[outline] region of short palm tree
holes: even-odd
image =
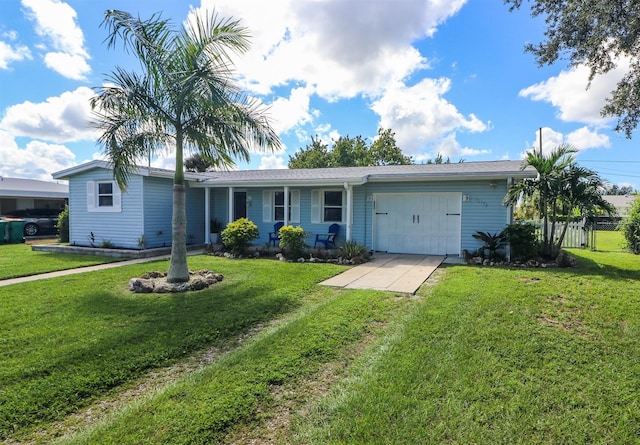
[[[96,116],[94,124],[103,133],[99,139],[114,168],[114,177],[121,189],[125,189],[130,175],[142,160],[169,148],[175,150],[175,168],[173,192],[172,237],[171,260],[167,278],[171,282],[189,281],[186,253],[186,222],[184,168],[184,151],[195,152],[215,167],[223,168],[235,165],[235,159],[249,160],[249,149],[273,150],[279,147],[280,141],[268,122],[264,110],[258,102],[249,98],[232,80],[232,53],[244,53],[249,47],[249,37],[245,28],[232,19],[220,19],[215,12],[204,18],[198,17],[179,28],[172,27],[169,21],[156,14],[147,20],[135,18],[125,11],[107,10],[103,24],[109,30],[108,45],[111,49],[120,40],[126,51],[135,54],[141,66],[141,73],[130,72],[118,67],[107,77],[105,85],[96,89],[97,94],[91,101]]]
[[[505,198],[505,203],[515,205],[523,199],[537,202],[539,215],[543,222],[543,256],[554,259],[558,255],[568,227],[569,221],[573,218],[592,216],[596,213],[603,211],[610,214],[616,211],[603,197],[606,183],[594,171],[578,166],[573,155],[577,150],[569,145],[565,144],[559,146],[548,155],[535,151],[528,152],[523,168],[531,165],[538,173],[537,178],[527,178],[513,185],[508,192]],[[560,233],[556,234],[559,222],[561,226]]]

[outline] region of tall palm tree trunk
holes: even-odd
[[[167,282],[184,282],[189,281],[189,272],[187,262],[186,235],[187,218],[186,215],[186,192],[184,183],[183,150],[183,134],[179,124],[176,127],[176,169],[174,174],[173,197],[172,232],[172,247],[169,271],[167,277]]]
[[[185,282],[189,280],[189,273],[187,263],[186,234],[186,195],[185,186],[180,184],[174,184],[173,189],[173,204],[172,227],[172,246],[170,264],[167,277],[167,282]]]

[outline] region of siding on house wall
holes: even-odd
[[[101,169],[95,169],[75,175],[69,183],[70,231],[70,244],[80,246],[92,246],[91,234],[93,233],[94,245],[100,247],[103,242],[111,242],[114,247],[129,248],[138,248],[137,240],[143,232],[142,177],[133,175],[130,179],[126,193],[122,191],[121,200],[121,212],[87,212],[87,181],[113,181],[113,174],[111,170]]]
[[[172,227],[171,223],[172,215],[172,181],[166,178],[144,177],[144,188],[143,192],[144,212],[144,222],[145,248],[153,248],[171,246],[172,234]]]
[[[210,215],[211,219],[216,219],[221,222],[224,228],[228,222],[228,188],[212,188],[210,191]]]
[[[186,204],[187,226],[187,244],[205,244],[205,231],[208,231],[208,222],[205,226],[204,214],[205,216],[205,210],[204,189],[198,188],[190,188],[187,184],[186,193]]]
[[[468,201],[462,201],[461,230],[461,248],[471,251],[480,247],[481,243],[471,236],[478,230],[493,232],[501,231],[508,222],[510,211],[502,202],[507,190],[506,180],[475,180],[477,181],[408,182],[370,183],[353,187],[353,213],[352,240],[371,248],[373,247],[373,221],[375,217],[374,202],[373,198],[376,194],[391,193],[433,193],[456,192],[468,197]],[[300,222],[292,225],[300,226],[307,232],[306,243],[313,247],[315,235],[327,233],[330,223],[311,223],[311,190],[342,189],[341,187],[290,187],[290,190],[298,190],[300,194]],[[263,221],[263,190],[284,190],[278,187],[264,188],[251,188],[245,189],[251,202],[247,209],[247,217],[258,226],[260,238],[254,241],[255,246],[268,243],[269,233],[273,231],[274,221]],[[213,188],[210,195],[211,215],[224,223],[228,221],[228,188]],[[346,225],[342,222],[337,242],[342,244],[346,239]],[[346,210],[346,192],[343,205]]]
[[[497,181],[480,180],[476,181],[411,182],[389,183],[372,183],[366,185],[366,196],[382,193],[429,193],[460,192],[463,196],[468,196],[468,202],[463,199],[461,213],[461,249],[471,251],[480,247],[482,243],[471,236],[478,230],[492,232],[501,231],[508,222],[509,208],[503,205],[502,201],[507,191],[506,180]],[[365,210],[364,215],[360,215],[360,219],[369,218],[366,226],[365,239],[359,242],[372,247],[373,229],[371,220],[374,216],[373,201],[367,201],[365,196]]]
[[[169,178],[144,177],[144,222],[145,244],[147,248],[170,246],[172,242],[172,228],[173,192],[173,180]],[[186,189],[187,239],[187,244],[204,244],[205,231],[204,218],[204,189],[191,189],[188,185]]]

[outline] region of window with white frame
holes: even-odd
[[[344,190],[337,189],[335,190],[312,190],[312,202],[311,215],[312,223],[344,223],[346,211],[344,207],[345,201],[346,203]]]
[[[284,190],[265,190],[263,193],[263,222],[273,222],[284,221],[285,211],[285,197]],[[290,190],[288,198],[288,210],[287,219],[289,223],[300,223],[300,194],[299,190]]]
[[[121,212],[121,192],[115,181],[87,181],[87,212]]]
[[[97,202],[99,207],[113,207],[113,183],[109,182],[98,182],[97,187],[98,185],[98,198]]]
[[[323,222],[342,222],[343,208],[342,209],[343,201],[343,191],[324,191],[323,196]]]

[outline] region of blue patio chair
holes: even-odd
[[[274,231],[269,233],[269,241],[275,248],[277,242],[279,243],[280,239],[279,230],[284,226],[284,222],[277,222],[274,226]]]
[[[329,249],[330,244],[336,249],[335,239],[336,240],[338,233],[340,229],[340,224],[335,224],[330,225],[327,234],[317,234],[315,239],[314,248],[318,243],[322,243],[325,247],[325,249]]]

